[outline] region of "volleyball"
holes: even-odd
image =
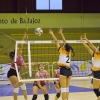
[[[41,36],[43,33],[43,32],[42,28],[37,28],[35,29],[35,33],[37,36]]]

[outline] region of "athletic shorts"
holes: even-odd
[[[40,88],[37,83],[36,80],[33,84],[33,86],[37,86],[40,90]],[[42,87],[47,84],[44,83],[46,82],[40,82],[40,84]]]
[[[7,76],[8,78],[12,76],[17,76],[16,70],[15,70],[11,68],[10,69],[7,74]]]
[[[72,76],[72,72],[70,68],[62,67],[60,67],[60,75],[66,76],[68,78],[70,76]]]
[[[93,77],[99,79],[100,79],[100,71],[92,71],[93,73]]]

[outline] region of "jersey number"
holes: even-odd
[[[69,56],[66,56],[67,60],[66,63],[70,63],[70,61]]]

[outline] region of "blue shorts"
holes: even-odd
[[[70,68],[67,68],[63,66],[61,67],[60,68],[60,75],[66,76],[68,78],[70,76],[72,76],[72,72]]]
[[[93,77],[99,79],[100,79],[100,71],[92,71],[93,73]]]
[[[17,78],[17,74],[16,70],[15,70],[11,68],[10,69],[7,74],[7,76],[8,78],[12,76],[16,76]]]

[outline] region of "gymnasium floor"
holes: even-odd
[[[93,91],[90,87],[91,84],[89,83],[91,83],[90,80],[85,80],[81,81],[79,80],[75,81],[77,80],[72,80],[71,84],[69,90],[70,88],[70,91],[69,100],[97,100],[97,99],[94,93],[93,92]],[[12,93],[13,95],[13,89],[11,85],[9,84],[3,84],[3,82],[0,82],[0,100],[4,100],[8,99],[9,100],[13,100]],[[27,88],[28,96],[29,99],[27,100],[31,100],[32,96],[32,83],[26,83]],[[56,96],[54,86],[52,82],[51,85],[52,90],[49,90],[50,98],[49,100],[54,100],[55,94]],[[42,95],[41,91],[39,91],[39,95],[37,100],[44,100],[44,96]],[[22,95],[21,91],[20,89],[19,94],[18,100],[24,100],[23,96]],[[61,100],[61,99],[62,98],[58,99]]]

